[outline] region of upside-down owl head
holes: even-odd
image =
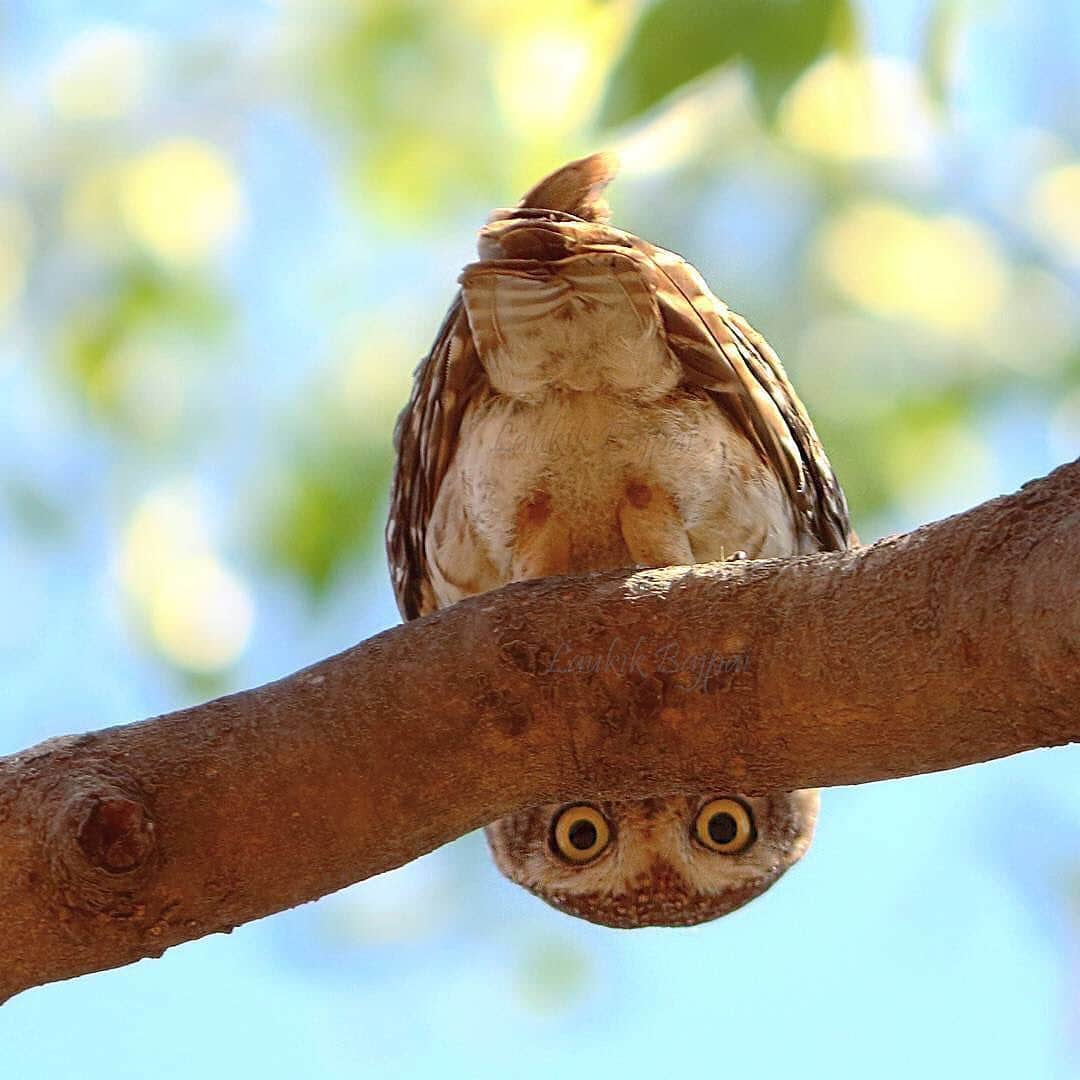
[[[762,797],[726,796],[650,798],[638,801],[556,804],[533,808],[501,819],[488,826],[487,835],[496,864],[507,877],[561,911],[610,927],[687,926],[712,920],[737,909],[765,891],[804,854],[811,841],[818,808],[818,791],[805,790]]]

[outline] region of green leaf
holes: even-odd
[[[922,68],[927,91],[932,101],[939,106],[945,106],[964,13],[964,0],[938,0],[928,19],[923,46]]]
[[[73,524],[68,509],[43,490],[17,479],[7,480],[0,492],[0,505],[9,515],[20,532],[27,537],[39,542],[54,542],[70,539]]]
[[[855,16],[848,0],[660,0],[645,10],[611,76],[600,118],[602,126],[616,126],[636,117],[704,73],[738,59],[747,65],[756,97],[770,122],[782,97],[801,73],[830,47],[850,48],[855,37]]]
[[[301,457],[280,482],[276,498],[260,528],[265,556],[272,567],[298,577],[314,599],[325,597],[344,565],[357,556],[370,539],[390,480],[391,461],[388,448],[384,453],[365,446],[352,446],[334,441],[301,452]]]
[[[159,339],[169,333],[202,346],[220,336],[227,327],[229,314],[226,298],[208,281],[197,275],[170,273],[148,262],[134,261],[121,267],[102,292],[71,312],[58,335],[57,347],[61,377],[95,419],[106,422],[119,433],[134,437],[140,429],[134,406],[126,391],[136,372],[124,350],[143,338]]]

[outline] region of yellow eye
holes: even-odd
[[[552,832],[552,844],[555,852],[565,860],[579,864],[591,861],[603,852],[610,840],[610,828],[604,816],[594,807],[584,804],[577,804],[562,809],[554,818]]]
[[[725,854],[737,854],[747,849],[756,839],[756,829],[750,808],[740,800],[729,798],[719,798],[710,801],[703,806],[697,816],[694,828],[694,834],[697,840],[712,851]]]

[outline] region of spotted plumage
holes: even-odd
[[[393,582],[401,613],[408,620],[513,580],[635,565],[671,565],[724,559],[739,551],[751,558],[843,549],[850,541],[845,499],[805,411],[771,348],[749,324],[712,295],[698,272],[680,257],[608,224],[601,193],[615,171],[612,156],[600,154],[572,163],[541,181],[516,208],[494,211],[479,236],[479,261],[469,264],[395,431],[398,458],[386,539]],[[753,840],[740,850],[718,848],[698,826],[716,795],[594,806],[578,811],[577,835],[605,841],[595,852],[553,839],[552,824],[566,808],[543,806],[492,824],[487,831],[497,863],[507,875],[562,910],[612,926],[681,925],[716,917],[760,893],[805,851],[814,825],[816,792],[723,802],[730,812],[709,819],[720,833],[745,819],[753,825]]]

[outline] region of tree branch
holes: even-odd
[[[690,790],[762,791],[853,783],[934,771],[1080,738],[1080,461],[955,518],[853,552],[774,561],[607,573],[515,584],[381,635],[280,681],[141,723],[50,741],[0,762],[0,1000],[34,985],[127,963],[182,942],[293,906],[401,864],[516,808],[575,798],[625,798]]]

